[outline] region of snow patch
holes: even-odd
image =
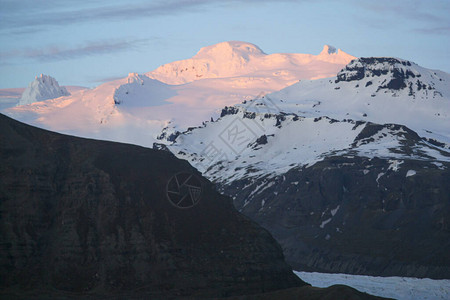
[[[416,171],[414,170],[408,170],[406,174],[406,177],[408,177],[416,175]]]
[[[431,163],[435,165],[439,168],[437,169],[444,170],[445,168],[445,167],[442,163],[438,162],[433,162]]]
[[[392,171],[396,172],[398,171],[400,166],[403,162],[402,160],[398,161],[400,160],[389,160],[390,166],[389,164],[388,170],[394,170]]]
[[[380,173],[379,173],[376,179],[377,184],[379,185],[379,179],[386,173],[382,172]]]
[[[338,210],[339,210],[340,206],[339,204],[336,208],[331,210],[331,213],[333,217],[334,217]]]
[[[324,228],[325,225],[329,223],[332,219],[333,218],[330,218],[322,222],[320,226],[318,227],[323,228]]]

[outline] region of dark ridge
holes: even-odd
[[[223,116],[237,114],[239,110],[238,108],[233,106],[231,107],[224,106],[226,107],[224,108],[223,108],[221,112],[220,117],[225,117]]]
[[[378,88],[383,89],[399,90],[407,87],[405,80],[410,78],[421,77],[409,70],[405,70],[401,68],[395,67],[392,69],[379,69],[372,67],[379,63],[387,63],[391,65],[401,64],[403,66],[411,66],[411,62],[388,57],[371,57],[369,58],[360,58],[352,61],[338,73],[335,82],[336,83],[343,81],[347,82],[360,80],[365,77],[382,76],[380,75],[392,74],[392,79],[386,84]],[[370,81],[366,83],[366,87],[373,83]]]
[[[13,298],[79,298],[102,299],[117,297],[123,299],[172,299],[184,296],[203,297],[220,297],[260,293],[305,285],[284,261],[282,250],[269,233],[239,213],[234,209],[230,198],[217,193],[212,184],[185,161],[177,159],[170,153],[127,144],[85,139],[62,135],[28,126],[0,114],[0,246],[0,295]],[[172,177],[181,172],[192,174],[198,181],[201,198],[194,207],[181,209],[170,203],[167,191]]]

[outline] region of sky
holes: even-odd
[[[143,73],[151,71],[163,64],[192,57],[203,47],[221,42],[235,40],[249,42],[257,45],[266,53],[302,53],[319,54],[326,43],[357,57],[380,56],[397,57],[410,60],[424,67],[450,72],[450,0],[343,0],[339,1],[329,0],[149,0],[92,0],[88,1],[70,0],[0,0],[0,88],[12,88],[25,87],[38,75],[42,73],[55,77],[61,85],[75,85],[93,87],[107,81],[127,76],[131,72]]]

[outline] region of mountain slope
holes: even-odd
[[[394,58],[361,58],[352,61],[333,78],[311,81],[305,80],[268,96],[280,110],[307,116],[326,116],[337,119],[346,119],[363,120],[378,123],[395,123],[405,125],[416,131],[422,136],[428,136],[450,144],[450,134],[447,126],[450,122],[450,74],[440,71],[426,69],[408,61]]]
[[[174,154],[189,161],[218,186],[221,191],[233,197],[236,208],[269,230],[282,246],[288,262],[296,268],[324,272],[337,272],[375,275],[450,278],[450,229],[450,191],[448,186],[450,162],[448,117],[450,105],[448,87],[449,74],[425,69],[406,61],[388,58],[355,59],[334,78],[314,81],[303,81],[278,92],[234,106],[223,108],[220,119],[169,138],[173,143],[166,147]]]
[[[130,73],[128,77],[103,84],[94,89],[87,89],[76,92],[69,96],[12,108],[5,111],[9,116],[38,126],[57,131],[85,137],[90,137],[108,140],[113,140],[145,145],[153,142],[155,133],[160,131],[169,122],[155,112],[151,112],[152,118],[148,116],[148,111],[168,104],[166,100],[176,93],[170,86],[142,75]]]
[[[284,262],[280,247],[267,232],[235,211],[230,199],[217,193],[211,184],[186,162],[177,159],[169,153],[130,145],[76,138],[36,129],[0,115],[0,207],[0,231],[1,255],[0,282],[2,294],[6,291],[27,298],[46,297],[102,298],[114,296],[125,298],[167,298],[184,296],[215,297],[248,294],[304,285]],[[201,189],[198,203],[194,207],[180,209],[169,202],[167,191],[172,176],[180,176],[181,172],[192,175]]]

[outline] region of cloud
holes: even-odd
[[[50,61],[69,60],[89,56],[115,53],[130,50],[137,49],[148,42],[148,39],[145,40],[141,39],[137,39],[133,40],[116,40],[96,41],[88,42],[82,45],[73,47],[48,46],[44,48],[36,49],[31,49],[17,50],[0,53],[0,57],[3,59],[14,59],[21,58],[30,59],[38,61]]]
[[[112,81],[124,78],[127,75],[124,75],[120,76],[113,76],[97,78],[93,80],[90,81],[93,83],[103,83]]]
[[[422,28],[421,28],[413,30],[415,32],[426,34],[430,34],[445,35],[449,35],[450,33],[450,26],[443,26],[441,27]]]
[[[450,21],[448,17],[450,14],[450,2],[447,0],[421,1],[415,0],[396,0],[398,1],[387,0],[369,1],[351,0],[353,4],[361,7],[367,11],[367,15],[360,16],[361,22],[368,22],[371,27],[380,28],[387,30],[391,27],[406,24],[411,28],[416,28],[409,31],[424,34],[430,34],[449,35]]]
[[[109,4],[112,2],[102,1],[97,1],[89,2],[88,4],[73,0],[57,1],[37,1],[33,0],[11,1],[7,1],[3,0],[2,7],[3,11],[0,15],[0,29],[9,31],[11,34],[26,32],[17,29],[26,27],[59,26],[85,22],[95,22],[107,20],[118,21],[149,17],[155,17],[169,15],[175,15],[181,13],[202,11],[216,5],[226,5],[233,4],[238,5],[274,2],[272,3],[287,2],[294,3],[311,2],[311,0],[242,0],[231,0],[227,1],[219,0],[176,0],[154,1],[138,1],[131,4],[128,0],[118,4]]]
[[[415,2],[413,1],[382,1],[378,0],[370,3],[362,2],[360,5],[373,12],[377,14],[387,14],[405,18],[413,19],[417,21],[434,22],[439,21],[440,17],[436,16],[432,11],[427,11],[427,9],[423,9],[420,4],[408,3],[409,2]]]

